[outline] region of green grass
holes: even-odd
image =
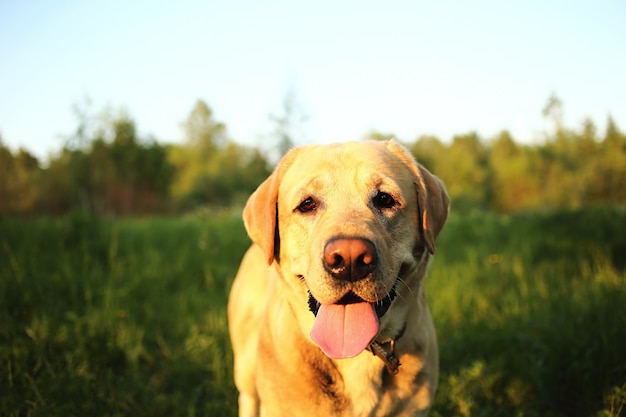
[[[77,215],[58,220],[32,220],[0,219],[0,416],[236,416],[236,393],[232,380],[232,361],[225,310],[229,287],[248,242],[238,215],[222,214],[213,217],[172,219],[98,220]],[[615,210],[587,211],[520,215],[505,217],[486,214],[452,217],[438,240],[437,254],[425,284],[438,333],[441,356],[440,386],[432,416],[569,416],[602,417],[626,415],[626,212]]]
[[[624,404],[626,397],[626,282],[624,270],[626,255],[626,214],[618,211],[588,211],[511,217],[478,216],[459,218],[453,217],[440,237],[438,252],[427,281],[427,290],[438,332],[441,355],[441,380],[434,415],[449,416],[573,416],[619,415],[616,411],[611,414],[611,402]]]
[[[0,415],[40,415],[44,416],[99,415],[122,416],[235,415],[235,393],[232,381],[232,356],[228,339],[225,306],[231,280],[248,241],[239,218],[224,217],[212,221],[202,219],[97,221],[76,216],[60,221],[2,222],[2,282],[0,292]]]

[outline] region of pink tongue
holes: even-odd
[[[322,304],[319,309],[310,336],[328,356],[334,359],[340,359],[349,358],[357,355],[365,349],[378,332],[379,322],[373,306],[366,302],[346,304]]]

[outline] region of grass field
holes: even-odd
[[[232,381],[232,361],[225,310],[230,284],[248,241],[238,214],[174,219],[98,220],[77,215],[58,220],[30,220],[0,219],[0,416],[235,416],[237,395]],[[588,211],[500,216],[481,214],[452,217],[438,241],[438,250],[427,281],[427,291],[439,337],[441,356],[441,378],[433,416],[574,416],[595,417],[626,416],[626,212],[617,210]]]

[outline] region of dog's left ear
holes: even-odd
[[[249,198],[243,211],[244,225],[252,241],[260,247],[266,256],[268,265],[272,263],[275,258],[278,259],[279,247],[279,235],[277,219],[279,215],[277,211],[279,186],[284,172],[289,165],[290,165],[296,151],[292,150],[285,155],[278,164],[274,171],[253,193]]]
[[[407,149],[396,142],[392,140],[387,143],[387,148],[399,158],[413,173],[416,187],[418,202],[418,214],[421,225],[421,230],[427,249],[433,255],[435,251],[435,240],[441,230],[446,222],[449,210],[450,201],[444,185],[439,178],[438,178],[417,162]]]

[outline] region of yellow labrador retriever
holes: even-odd
[[[447,219],[449,199],[441,182],[413,159],[409,152],[394,141],[307,146],[290,151],[281,161],[273,173],[249,198],[243,214],[247,231],[254,243],[245,255],[231,291],[228,310],[229,324],[235,359],[235,380],[239,393],[239,413],[240,417],[263,416],[425,416],[432,403],[438,380],[438,355],[436,337],[422,282],[435,249],[435,239]]]

